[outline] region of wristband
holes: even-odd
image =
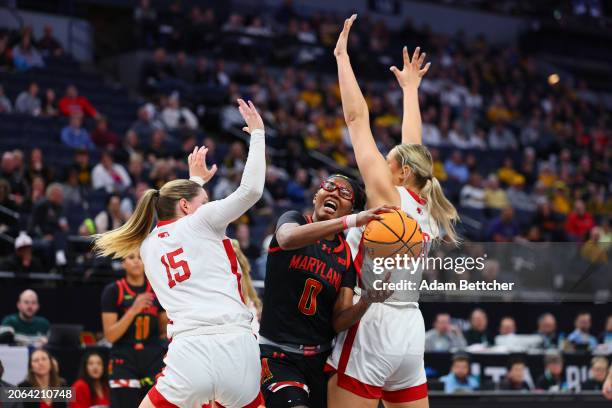
[[[346,216],[342,217],[343,229],[345,230],[351,228],[353,228],[357,226],[357,214],[353,214]]]
[[[251,137],[260,137],[258,136],[264,137],[265,135],[265,131],[262,129],[256,129],[251,132]]]
[[[199,176],[191,176],[189,179],[189,180],[194,182],[201,186],[202,187],[204,186],[205,182],[203,178]]]

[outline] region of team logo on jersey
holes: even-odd
[[[165,231],[163,232],[158,233],[158,237],[160,238],[164,238],[169,236],[169,233]]]
[[[125,294],[124,297],[125,300],[129,300],[133,299],[133,296],[129,294]]]
[[[416,208],[418,214],[422,214],[422,209],[418,207],[417,206],[417,210]]]
[[[271,379],[272,379],[273,376],[269,367],[267,358],[263,358],[261,361],[261,365],[262,369],[261,374],[261,384],[263,384]]]

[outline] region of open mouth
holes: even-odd
[[[324,209],[328,210],[327,211],[327,212],[332,213],[336,211],[338,207],[338,203],[335,202],[335,201],[328,199],[323,204]]]

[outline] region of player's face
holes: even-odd
[[[103,367],[103,362],[100,356],[94,354],[89,357],[87,363],[87,371],[90,377],[94,379],[100,379],[102,376],[104,368]]]
[[[144,273],[144,266],[140,254],[136,253],[132,253],[123,259],[122,266],[125,270],[128,275],[140,275]]]
[[[34,374],[41,376],[47,375],[51,370],[51,361],[46,353],[42,351],[38,350],[32,354],[31,363],[31,368]]]
[[[401,160],[398,160],[398,154],[396,150],[392,149],[387,156],[386,160],[392,176],[392,181],[394,185],[399,186],[405,185],[407,176],[409,174],[410,170],[408,166],[404,166],[404,169],[400,164]]]
[[[313,200],[314,210],[314,217],[315,221],[321,221],[338,218],[349,214],[352,212],[353,204],[353,200],[343,197],[340,192],[340,189],[347,189],[352,192],[354,198],[354,192],[351,185],[347,180],[337,177],[326,180],[335,184],[335,186],[328,185],[328,189],[335,187],[333,191],[328,191],[324,188],[320,188],[315,195]]]

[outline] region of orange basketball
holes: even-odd
[[[401,210],[394,210],[393,212],[381,214],[382,219],[370,221],[366,226],[363,237],[364,241],[365,251],[371,258],[388,257],[407,254],[412,257],[418,257],[421,253],[423,242],[423,235],[420,227],[416,221]]]

